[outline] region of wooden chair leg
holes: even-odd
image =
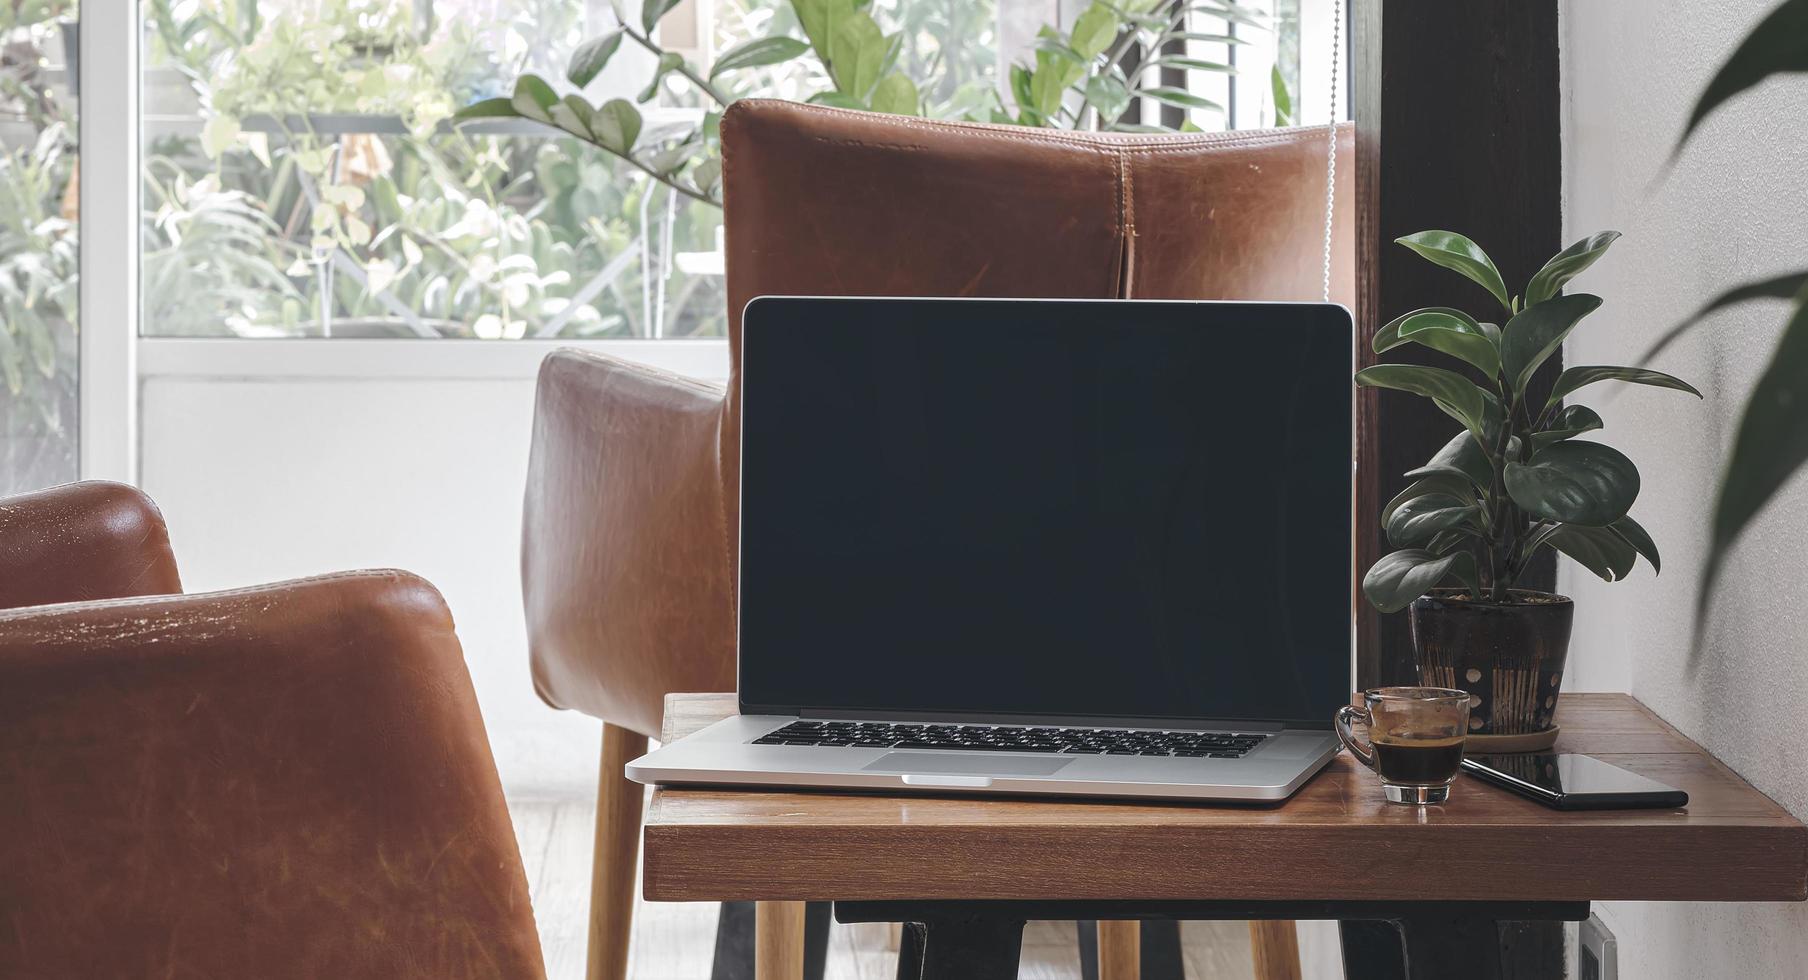
[[[634,884],[644,804],[644,787],[625,778],[624,765],[646,751],[648,739],[643,735],[605,723],[601,743],[588,942],[587,980],[626,980],[634,903]]]
[[[798,980],[803,976],[805,943],[805,902],[759,902],[756,906],[756,980]]]
[[[1302,973],[1296,925],[1290,920],[1252,921],[1248,922],[1255,980],[1301,980]]]
[[[1101,920],[1097,922],[1098,945],[1099,980],[1140,980],[1140,946],[1141,924],[1138,920]]]

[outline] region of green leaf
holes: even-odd
[[[1070,47],[1088,61],[1103,53],[1118,36],[1119,18],[1109,7],[1102,3],[1094,2],[1075,20],[1070,36]]]
[[[694,187],[700,192],[706,195],[713,193],[720,181],[721,169],[721,159],[712,157],[699,163],[690,173],[690,179]]]
[[[1808,459],[1808,383],[1808,302],[1797,307],[1765,371],[1755,385],[1744,412],[1715,506],[1710,549],[1697,598],[1703,612],[1726,555],[1750,522]]]
[[[1587,432],[1601,429],[1604,423],[1598,413],[1586,406],[1577,405],[1564,408],[1544,430],[1532,434],[1531,443],[1534,453],[1554,443],[1566,440]]]
[[[633,150],[642,126],[641,115],[633,104],[619,98],[610,100],[595,109],[589,120],[590,129],[597,143],[619,155],[626,156]]]
[[[527,73],[517,80],[511,103],[517,114],[544,123],[551,123],[550,108],[560,100],[557,94],[543,79]]]
[[[1500,354],[1495,341],[1481,325],[1466,313],[1452,308],[1434,307],[1409,312],[1383,326],[1372,340],[1373,350],[1378,354],[1409,342],[1418,343],[1458,358],[1481,370],[1487,378],[1492,379],[1500,372]]]
[[[1621,234],[1616,231],[1605,231],[1585,238],[1571,245],[1548,261],[1531,280],[1526,289],[1524,304],[1528,308],[1557,295],[1566,284],[1594,263]]]
[[[619,29],[586,42],[573,53],[567,68],[567,79],[580,89],[586,87],[604,68],[610,59],[620,47],[625,31]]]
[[[1526,462],[1508,461],[1503,473],[1505,486],[1513,502],[1536,518],[1603,528],[1625,516],[1639,493],[1640,479],[1636,467],[1624,454],[1607,446],[1587,441],[1560,441],[1537,452]]]
[[[810,50],[808,43],[783,35],[753,39],[730,49],[719,57],[712,68],[709,76],[711,80],[727,72],[782,63],[793,59]]]
[[[1163,32],[1171,39],[1188,40],[1214,44],[1245,45],[1251,43],[1248,38],[1219,33],[1208,33],[1185,31]]]
[[[1493,482],[1493,469],[1486,452],[1471,432],[1464,430],[1456,434],[1424,465],[1403,475],[1407,478],[1416,480],[1441,476],[1462,480],[1477,488],[1488,488]]]
[[[1454,232],[1431,230],[1402,237],[1395,241],[1437,265],[1457,272],[1483,286],[1511,313],[1512,305],[1501,275],[1495,265],[1481,248],[1465,236]]]
[[[1238,69],[1234,66],[1226,63],[1209,61],[1181,55],[1158,56],[1153,62],[1154,65],[1213,72],[1225,74],[1239,74]]]
[[[1168,86],[1160,86],[1141,90],[1137,93],[1163,103],[1183,108],[1222,111],[1222,107],[1217,103],[1180,88]]]
[[[515,109],[512,98],[496,97],[477,102],[461,109],[453,117],[454,122],[462,122],[475,119],[488,118],[518,118],[521,114]]]
[[[1289,127],[1293,125],[1293,103],[1292,96],[1278,63],[1272,66],[1270,84],[1275,116],[1275,126],[1280,127]]]
[[[550,113],[553,125],[581,139],[590,140],[595,137],[588,126],[588,121],[594,111],[582,97],[576,94],[568,94],[558,103],[551,107]]]
[[[1649,533],[1628,515],[1609,525],[1609,529],[1619,535],[1650,563],[1655,573],[1661,572],[1661,564],[1657,548]]]
[[[1704,118],[1729,99],[1775,74],[1808,71],[1808,0],[1784,0],[1752,30],[1719,70],[1703,92],[1692,112],[1677,145],[1678,153]]]
[[[1385,528],[1396,512],[1409,501],[1431,494],[1448,495],[1469,501],[1473,500],[1475,491],[1469,480],[1463,477],[1440,472],[1426,475],[1415,480],[1386,504],[1381,512],[1380,523]]]
[[[919,93],[915,84],[902,72],[894,72],[881,79],[874,89],[871,100],[871,108],[875,111],[900,115],[917,115],[919,108]]]
[[[867,98],[880,76],[892,44],[873,18],[863,13],[855,12],[843,18],[830,37],[828,69],[838,91],[862,100]]]
[[[1021,113],[1037,113],[1034,98],[1034,77],[1030,70],[1021,65],[1012,65],[1010,73],[1010,81],[1014,100]]]
[[[1606,366],[1576,366],[1565,369],[1559,376],[1547,402],[1547,408],[1575,390],[1597,382],[1611,380],[1665,388],[1687,392],[1702,397],[1699,391],[1684,381],[1664,373],[1641,368]]]
[[[1095,75],[1087,80],[1085,88],[1085,99],[1098,112],[1099,118],[1109,124],[1121,116],[1130,104],[1131,96],[1128,89],[1122,81],[1110,75]]]
[[[1473,574],[1473,557],[1467,550],[1439,557],[1427,549],[1404,549],[1381,557],[1364,577],[1362,585],[1365,596],[1383,613],[1401,610],[1452,574],[1464,577],[1464,570],[1458,570],[1459,563],[1469,565],[1468,573]]]
[[[1453,495],[1438,493],[1431,493],[1410,500],[1395,509],[1385,526],[1388,539],[1395,547],[1402,547],[1417,544],[1461,525],[1474,523],[1481,513],[1480,507]]]
[[[1571,558],[1607,582],[1621,581],[1629,574],[1636,562],[1637,552],[1634,547],[1618,534],[1608,528],[1561,524],[1543,537],[1539,544],[1548,545]]]
[[[1808,288],[1808,271],[1802,271],[1739,286],[1718,296],[1686,320],[1667,331],[1639,360],[1640,364],[1648,363],[1684,333],[1710,314],[1725,308],[1755,299],[1766,298],[1792,300]]]
[[[656,96],[665,77],[672,72],[678,70],[684,63],[682,56],[672,52],[665,52],[660,55],[653,74],[648,84],[637,97],[636,101],[645,104]]]
[[[793,7],[807,38],[826,67],[829,60],[830,41],[836,28],[844,18],[851,16],[857,11],[852,0],[793,0]]]
[[[652,32],[661,18],[682,0],[642,0],[641,21],[643,30],[648,33]]]
[[[1601,305],[1602,299],[1587,293],[1557,297],[1527,308],[1511,318],[1502,330],[1501,347],[1502,372],[1514,393],[1522,392],[1539,366],[1560,347],[1566,337],[1582,319]]]
[[[1386,364],[1373,366],[1357,373],[1355,380],[1357,384],[1405,391],[1431,398],[1440,409],[1462,423],[1479,439],[1485,438],[1488,419],[1499,416],[1499,402],[1490,394],[1459,374],[1445,369],[1413,365]]]

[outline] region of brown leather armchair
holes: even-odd
[[[150,977],[535,978],[544,976],[527,884],[450,613],[432,586],[403,572],[363,572],[184,597],[162,517],[140,492],[117,484],[86,483],[0,500],[0,711],[0,976],[26,978]]]
[[[739,334],[741,308],[760,294],[1317,300],[1323,291],[1327,132],[1323,128],[1203,135],[1117,136],[933,121],[763,100],[742,100],[722,119],[731,372],[725,389],[591,353],[558,351],[541,365],[524,515],[522,571],[534,684],[545,701],[604,719],[591,942],[616,958],[592,964],[591,978],[623,977],[642,794],[621,771],[658,731],[665,693],[734,690]],[[1332,297],[1348,304],[1353,293],[1352,132],[1340,128]]]

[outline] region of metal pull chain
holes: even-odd
[[[1336,172],[1339,72],[1342,50],[1343,0],[1332,0],[1333,33],[1331,51],[1329,113],[1327,144],[1327,165],[1323,259],[1323,301],[1331,302],[1331,293]]]

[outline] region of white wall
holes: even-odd
[[[532,380],[223,381],[152,378],[143,386],[143,486],[165,511],[187,591],[213,590],[361,567],[399,567],[421,574],[442,590],[453,613],[500,768],[510,791],[555,793],[594,784],[599,725],[585,716],[554,710],[537,700],[528,675],[518,567],[520,515],[533,396]]]
[[[1774,4],[1771,0],[1564,0],[1564,47],[1566,229],[1569,240],[1605,228],[1627,235],[1577,286],[1605,297],[1606,305],[1577,331],[1565,353],[1571,364],[1625,363],[1639,356],[1662,331],[1727,286],[1808,264],[1808,82],[1771,82],[1710,119],[1667,179],[1662,169],[1695,97],[1740,37]],[[1628,690],[1796,815],[1808,816],[1808,480],[1797,480],[1752,527],[1726,569],[1700,655],[1689,654],[1694,592],[1705,549],[1712,494],[1745,399],[1783,324],[1781,303],[1719,315],[1654,365],[1691,380],[1708,395],[1704,403],[1674,392],[1596,386],[1583,397],[1607,420],[1601,437],[1629,453],[1641,466],[1645,487],[1633,512],[1655,536],[1666,563],[1660,578],[1643,569],[1627,582],[1610,586],[1566,566],[1562,586],[1579,603],[1571,659],[1576,687]],[[1801,977],[1808,965],[1808,905],[1648,905],[1619,903],[1601,910],[1620,940],[1622,978]]]
[[[225,341],[146,341],[143,353],[141,483],[166,514],[186,591],[206,591],[363,567],[397,567],[420,574],[440,588],[454,616],[505,789],[518,796],[594,793],[600,724],[586,715],[549,708],[534,694],[529,676],[519,574],[519,536],[537,361],[553,344],[440,341]],[[620,352],[627,357],[646,352],[668,368],[710,378],[725,373],[726,352],[720,343],[668,341]]]

